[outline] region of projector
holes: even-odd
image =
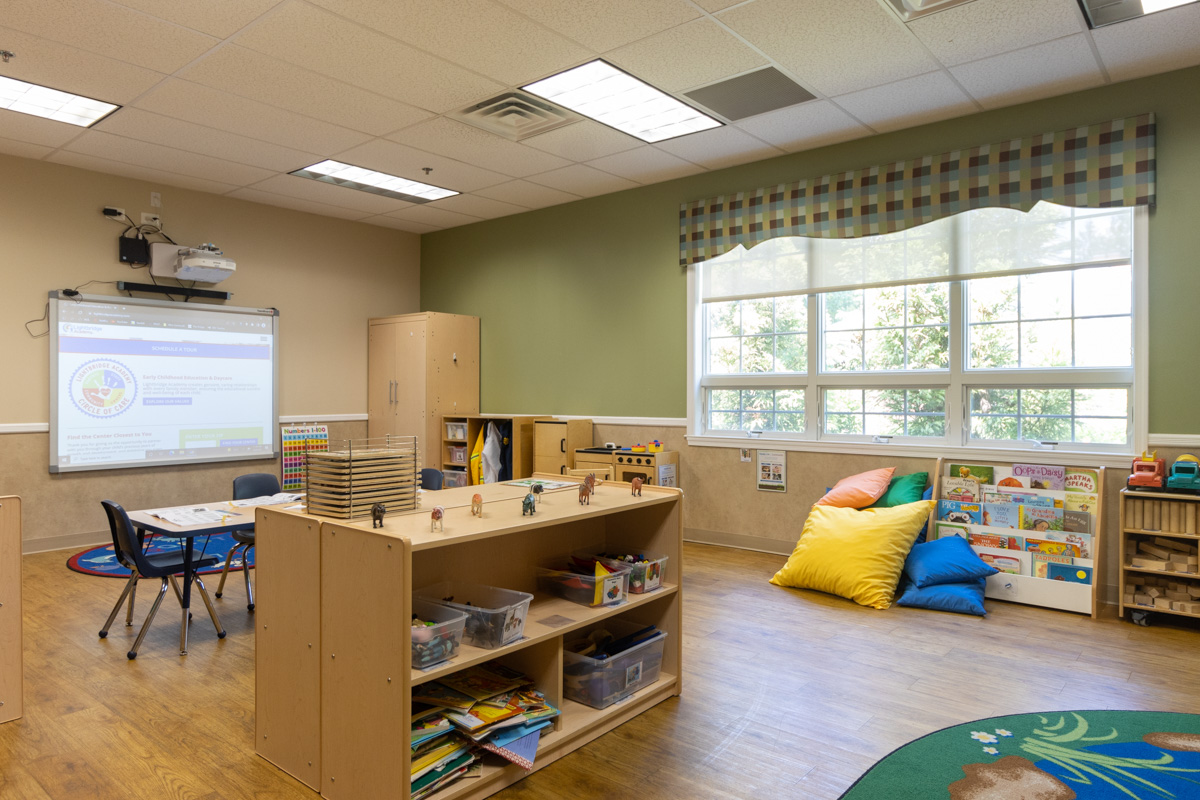
[[[167,243],[152,243],[150,247],[151,257],[150,273],[155,276],[173,278],[183,281],[196,281],[210,283],[218,283],[235,273],[236,265],[234,261],[223,256],[222,251],[210,244],[204,244],[197,248],[184,247]]]

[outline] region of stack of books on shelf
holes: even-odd
[[[411,800],[418,800],[460,779],[479,775],[481,753],[486,750],[528,770],[532,769],[541,733],[560,712],[536,689],[528,676],[492,662],[466,669],[452,675],[412,688],[413,710],[411,736],[412,762]]]
[[[943,479],[931,538],[958,536],[966,539],[983,560],[1002,572],[1061,581],[1086,584],[1093,583],[1095,539],[1098,535],[1099,470],[1032,464],[995,465],[951,464],[947,476]]]

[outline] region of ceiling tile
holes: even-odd
[[[756,52],[711,19],[703,18],[668,30],[608,53],[605,58],[641,79],[664,91],[678,92],[739,74],[769,63],[762,55]]]
[[[620,131],[590,120],[582,120],[558,129],[522,140],[522,144],[559,155],[570,160],[583,161],[642,146],[643,142]]]
[[[872,132],[830,101],[812,101],[739,121],[736,126],[788,152],[798,152],[870,135]]]
[[[458,0],[452,3],[413,0],[311,0],[324,8],[508,85],[519,85],[562,70],[589,59],[592,53],[578,44],[552,32],[493,0]]]
[[[507,181],[508,176],[399,144],[384,140],[375,140],[341,153],[335,157],[340,161],[410,179],[461,192],[471,192],[483,187]],[[433,169],[428,175],[423,171],[426,166]]]
[[[367,224],[375,225],[418,234],[431,232],[442,229],[442,226],[438,226],[382,215],[369,217],[359,220]]]
[[[1054,41],[951,68],[951,72],[964,88],[988,110],[1063,94],[1101,85],[1105,82],[1085,34],[1080,33]]]
[[[322,160],[320,155],[292,149],[185,121],[159,115],[136,108],[129,108],[107,118],[92,128],[132,139],[164,145],[239,163],[257,166],[268,170],[289,172]]]
[[[528,180],[583,197],[595,196],[637,187],[637,183],[612,175],[582,164],[576,164],[571,166],[534,176]]]
[[[319,8],[299,3],[291,3],[256,24],[238,37],[239,44],[297,65],[383,95],[435,112],[452,110],[497,93],[506,87],[371,30],[357,25]]]
[[[435,201],[427,207],[443,209],[460,213],[483,219],[496,218],[524,212],[529,209],[523,207],[472,194],[462,194]]]
[[[164,74],[9,28],[0,27],[0,39],[4,48],[16,53],[16,57],[9,63],[0,63],[0,75],[35,83],[57,89],[123,105],[128,103],[163,79]]]
[[[700,6],[708,12],[717,12],[735,5],[747,2],[751,0],[693,0]]]
[[[925,49],[895,16],[874,0],[806,0],[802,4],[792,0],[758,0],[722,13],[718,18],[791,72],[807,87],[829,95],[837,95],[928,72],[939,67]]]
[[[1200,3],[1171,9],[1095,30],[1091,34],[1112,80],[1122,81],[1200,64]]]
[[[53,152],[54,148],[4,138],[0,138],[0,153],[32,159],[39,159]]]
[[[0,137],[55,148],[59,147],[85,132],[80,127],[39,117],[7,110],[0,110]]]
[[[283,0],[206,0],[202,2],[163,2],[159,0],[113,0],[121,5],[129,7],[191,29],[224,39],[228,37],[273,7]]]
[[[242,185],[251,184],[271,176],[273,171],[193,153],[170,147],[135,140],[92,129],[65,146],[70,151],[158,170],[165,172],[212,180],[227,184]]]
[[[646,184],[669,180],[705,171],[703,167],[684,160],[649,145],[640,148],[604,157],[588,162],[588,166],[641,183]]]
[[[165,73],[174,72],[218,43],[217,39],[103,0],[5,0],[3,21],[6,26],[102,55]]]
[[[112,175],[119,175],[133,178],[156,184],[168,185],[216,194],[223,194],[238,187],[220,182],[178,174],[74,152],[60,150],[44,159],[51,162]]]
[[[718,169],[782,155],[782,151],[733,126],[719,128],[700,132],[658,143],[656,147],[710,169]]]
[[[378,136],[403,128],[431,117],[431,113],[392,99],[295,66],[263,54],[230,44],[214,52],[179,74],[187,80],[338,125]]]
[[[386,137],[399,143],[496,171],[514,177],[522,177],[568,165],[570,161],[501,137],[464,123],[443,117],[437,117]]]
[[[972,113],[978,109],[968,96],[943,72],[939,71],[866,90],[833,98],[834,102],[879,132],[892,131]]]
[[[411,221],[436,226],[441,229],[478,222],[480,218],[451,211],[435,207],[431,205],[419,205],[386,215],[399,219]]]
[[[336,206],[249,188],[241,188],[231,192],[226,196],[263,204],[337,218],[355,220],[363,218],[364,212]]]
[[[362,212],[364,214],[381,214],[399,210],[412,204],[400,200],[284,173],[262,181],[248,188],[256,190],[317,203],[330,205]]]
[[[1074,0],[976,0],[968,3],[915,19],[907,25],[942,63],[949,66],[977,60],[1078,33],[1085,29],[1082,13]]]
[[[527,209],[535,209],[570,202],[581,198],[577,195],[571,194],[522,180],[517,180],[478,190],[473,194],[522,206]]]
[[[369,140],[369,135],[351,130],[179,79],[170,79],[135,104],[147,110],[299,150],[327,155]]]
[[[602,53],[699,17],[701,13],[683,0],[590,0],[583,2],[576,0],[500,0],[506,5],[598,52]]]

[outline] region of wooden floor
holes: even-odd
[[[766,582],[784,560],[778,556],[687,544],[685,579],[685,692],[497,795],[501,800],[585,800],[614,797],[727,798],[836,798],[874,761],[907,741],[942,727],[992,715],[1045,710],[1117,708],[1200,712],[1200,628],[1160,617],[1151,628],[989,601],[990,616],[983,619],[905,609],[873,610],[820,594],[780,589]],[[79,575],[65,569],[66,551],[24,557],[26,716],[0,727],[0,799],[89,798],[312,800],[317,795],[253,754],[254,637],[240,576],[231,576],[224,600],[216,601],[229,635],[219,642],[201,606],[195,613],[189,656],[177,655],[179,607],[169,594],[136,662],[124,657],[136,631],[117,623],[106,641],[95,635],[123,586],[119,580]]]

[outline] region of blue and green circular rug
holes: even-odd
[[[842,795],[841,800],[1096,800],[1194,800],[1200,797],[1200,715],[1164,712],[1099,710],[1036,713],[995,717],[942,729],[906,744],[879,761]]]
[[[85,574],[128,579],[130,572],[117,561],[113,544],[88,549],[74,555],[67,560],[67,568]],[[194,558],[199,559],[202,553],[217,554],[221,559],[215,566],[200,571],[200,575],[222,572],[225,557],[236,543],[230,533],[213,534],[206,543],[204,538],[197,538],[194,547]],[[148,538],[144,549],[147,554],[176,551],[181,550],[182,540],[168,537],[153,536]],[[240,550],[231,563],[230,572],[242,569],[242,551]],[[249,550],[248,561],[254,567],[256,549]]]

